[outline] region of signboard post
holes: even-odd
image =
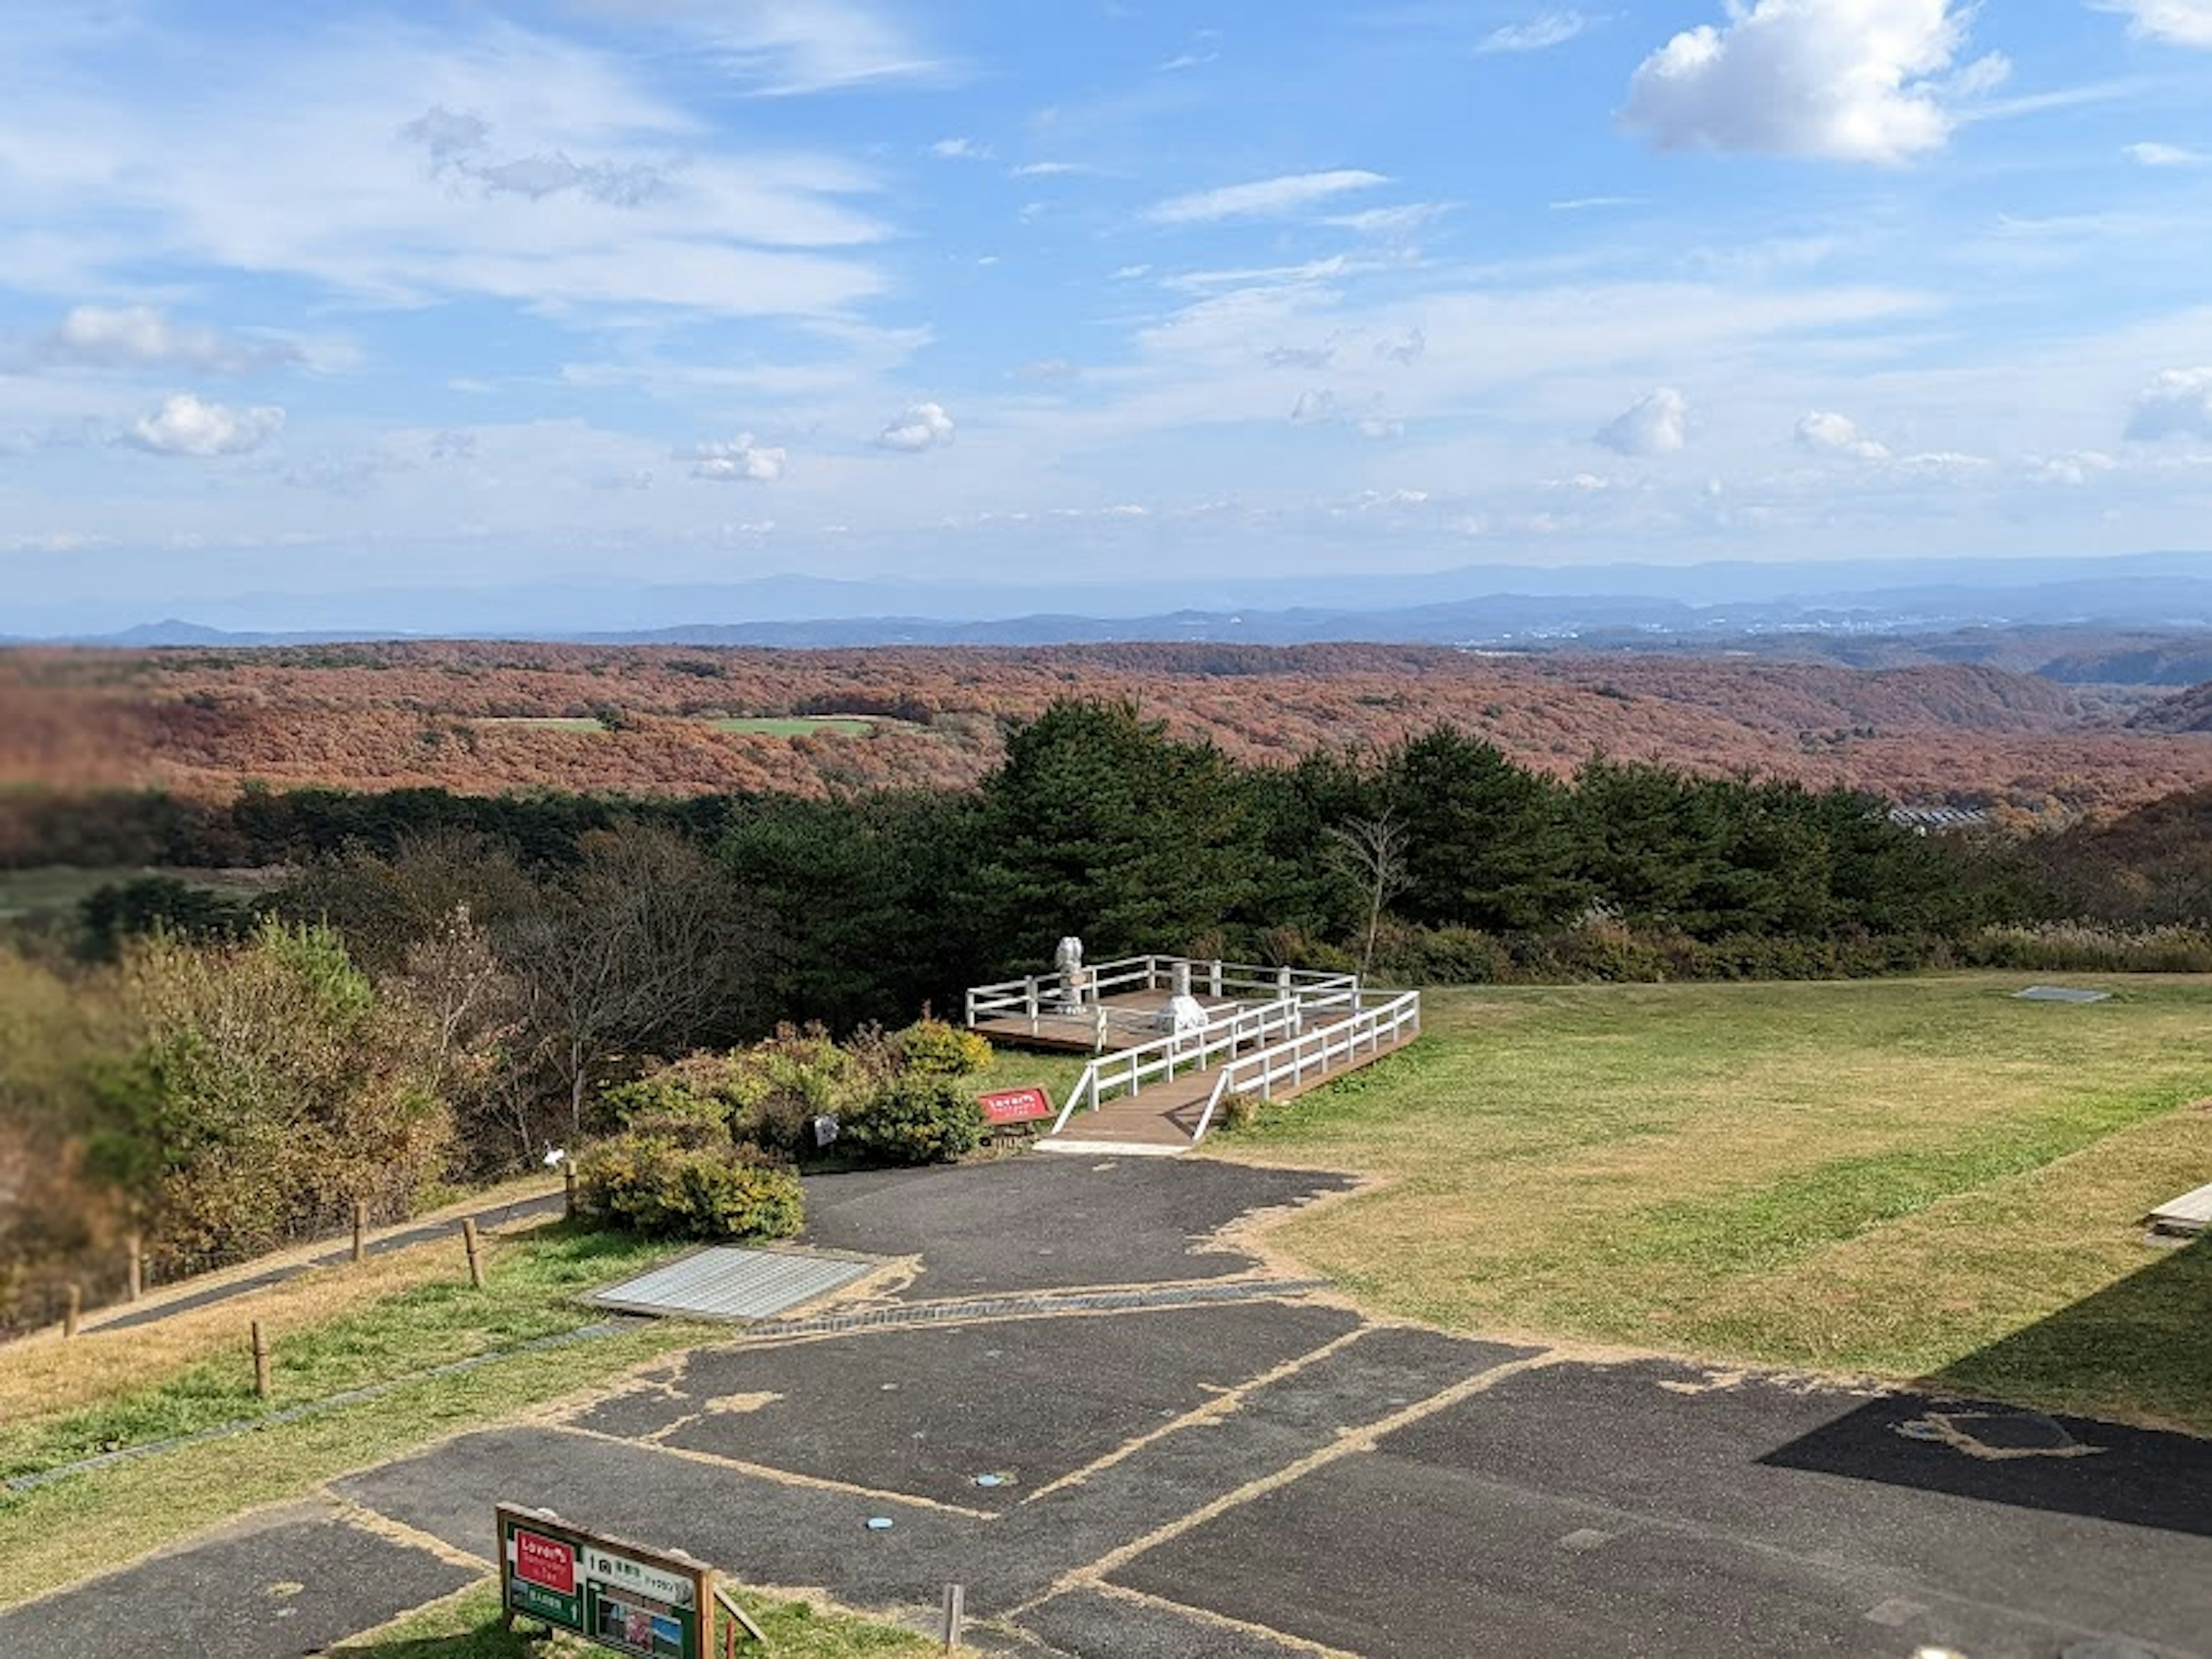
[[[1054,1110],[1048,1094],[1042,1087],[1028,1087],[985,1092],[977,1097],[988,1125],[998,1128],[1052,1118]]]
[[[496,1505],[503,1623],[525,1616],[634,1659],[711,1659],[717,1586],[714,1569],[679,1553],[653,1550],[571,1526],[550,1511]]]

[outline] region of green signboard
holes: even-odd
[[[569,1632],[633,1659],[710,1659],[715,1590],[714,1570],[687,1557],[651,1550],[569,1525],[550,1512],[502,1504],[496,1507],[503,1611],[508,1622],[520,1615]]]

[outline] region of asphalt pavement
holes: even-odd
[[[517,1502],[712,1561],[741,1583],[821,1589],[846,1605],[915,1615],[959,1582],[986,1640],[1020,1654],[1093,1659],[1260,1659],[1335,1653],[1407,1659],[1463,1655],[1906,1656],[1939,1647],[1981,1659],[2212,1656],[2212,1443],[2012,1409],[1658,1360],[1617,1361],[1376,1323],[1325,1297],[1290,1293],[1217,1236],[1238,1217],[1341,1190],[1340,1178],[1189,1161],[1027,1158],[948,1170],[837,1177],[812,1183],[811,1243],[921,1264],[886,1305],[952,1317],[733,1340],[682,1354],[555,1420],[485,1429],[338,1482],[325,1495],[0,1617],[7,1659],[141,1659],[146,1626],[114,1610],[157,1606],[167,1659],[294,1659],[490,1569],[493,1503]],[[1213,1300],[1086,1307],[1087,1290],[1199,1285]]]

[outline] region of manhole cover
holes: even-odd
[[[715,1246],[699,1249],[665,1264],[595,1291],[588,1299],[599,1306],[631,1313],[729,1321],[748,1321],[769,1317],[818,1298],[866,1274],[878,1264],[866,1261],[821,1256],[796,1252]]]

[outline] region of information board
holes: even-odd
[[[1012,1125],[1049,1118],[1054,1114],[1048,1092],[1039,1086],[985,1092],[977,1097],[987,1122],[994,1126]]]
[[[504,1615],[532,1619],[635,1659],[710,1659],[714,1601],[714,1570],[679,1554],[655,1551],[571,1526],[550,1512],[496,1505]]]

